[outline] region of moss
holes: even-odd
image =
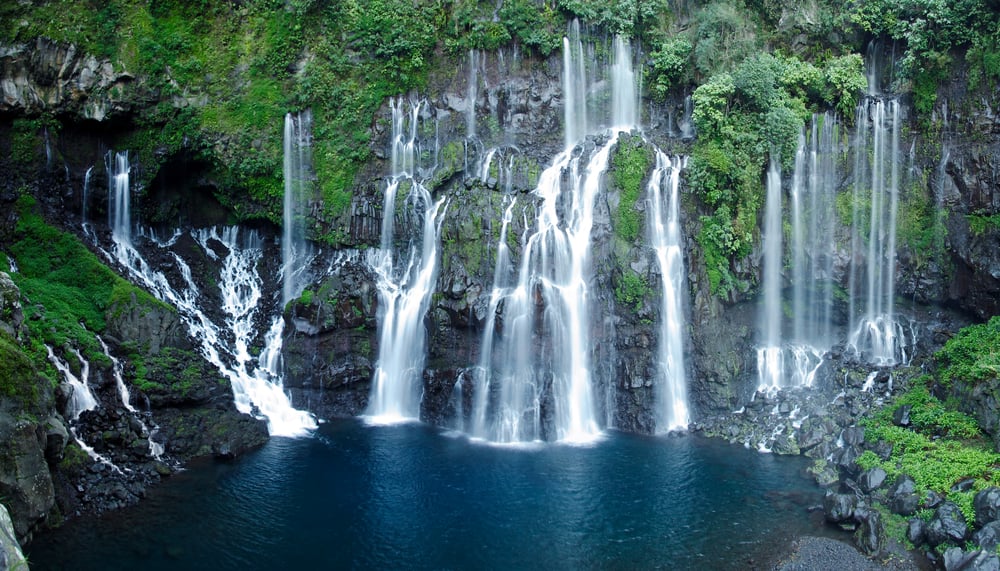
[[[650,287],[647,279],[632,270],[628,269],[620,273],[615,286],[615,297],[620,304],[627,305],[633,307],[635,311],[641,310],[644,301],[650,292]]]
[[[27,407],[33,407],[37,404],[39,397],[39,384],[38,374],[32,360],[13,339],[6,333],[0,330],[0,394],[5,398],[16,399]]]
[[[1000,214],[987,215],[975,214],[966,215],[971,232],[977,237],[982,236],[989,231],[995,231],[1000,230]]]
[[[620,195],[618,208],[615,212],[613,221],[616,234],[627,242],[632,243],[639,237],[641,222],[639,213],[636,209],[636,204],[642,194],[643,188],[642,183],[651,164],[651,152],[640,137],[631,137],[623,136],[619,141],[612,156],[612,177]]]

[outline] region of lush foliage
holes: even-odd
[[[973,492],[991,485],[1000,463],[1000,455],[993,450],[990,442],[980,439],[980,431],[975,421],[965,414],[949,409],[929,393],[924,384],[919,384],[865,423],[865,437],[870,442],[886,441],[893,445],[890,457],[884,460],[869,450],[857,459],[857,464],[866,470],[879,465],[892,479],[902,474],[909,474],[914,480],[919,492],[932,490],[956,502],[967,518],[971,520]],[[911,428],[893,425],[892,416],[900,406],[910,406]],[[951,490],[954,484],[969,477],[975,479],[972,492],[958,492]]]
[[[794,58],[785,58],[766,53],[760,53],[746,59],[731,72],[716,74],[695,90],[693,119],[699,134],[689,162],[689,180],[692,188],[713,212],[702,217],[698,240],[705,253],[707,270],[713,293],[725,295],[737,283],[730,271],[730,260],[745,257],[752,246],[758,211],[763,201],[763,171],[770,155],[777,157],[786,171],[793,166],[798,137],[811,111],[831,106],[855,105],[859,91],[865,84],[860,56],[846,56],[828,59],[823,69]]]
[[[631,306],[637,311],[641,308],[643,301],[650,291],[650,287],[648,282],[644,277],[629,269],[624,269],[617,277],[615,289],[615,295],[618,302],[624,305]]]
[[[636,209],[636,204],[643,192],[642,182],[651,164],[651,156],[649,148],[645,146],[641,138],[623,137],[616,146],[612,159],[612,174],[616,187],[620,193],[618,209],[613,213],[613,221],[616,234],[629,243],[634,242],[639,235],[641,224],[639,213]]]
[[[946,385],[957,379],[971,383],[1000,378],[1000,316],[994,316],[989,322],[963,328],[936,353],[935,359],[939,367],[939,374],[941,382]]]
[[[164,305],[118,276],[103,264],[72,235],[47,225],[37,211],[33,198],[24,195],[17,201],[18,221],[10,250],[19,263],[19,271],[11,276],[29,302],[24,308],[26,320],[34,345],[32,349],[35,362],[44,370],[49,368],[43,343],[57,347],[69,344],[78,348],[91,360],[102,361],[106,360],[94,336],[105,329],[107,313],[117,304],[130,302],[133,295],[140,304]]]

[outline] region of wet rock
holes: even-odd
[[[909,520],[906,533],[906,538],[915,546],[920,546],[926,539],[926,524],[921,518],[914,518]]]
[[[899,515],[906,516],[912,515],[917,511],[919,504],[919,499],[916,493],[900,493],[891,498],[889,505],[892,512]]]
[[[824,497],[823,503],[826,520],[833,523],[842,523],[853,519],[857,505],[857,497],[852,494],[841,494],[828,491]]]
[[[882,486],[888,476],[882,468],[875,467],[864,472],[859,479],[859,483],[863,491],[867,493],[870,493]]]
[[[957,505],[949,501],[942,504],[935,512],[927,527],[926,534],[928,543],[933,547],[948,542],[955,544],[963,543],[968,534],[968,529],[963,515]]]
[[[844,429],[841,434],[841,438],[845,445],[846,446],[856,446],[861,445],[864,441],[864,428],[855,426],[852,426]]]
[[[0,569],[7,570],[27,570],[28,566],[27,562],[17,541],[13,523],[9,514],[4,505],[0,504]]]
[[[990,522],[997,521],[1000,517],[1000,488],[996,487],[990,487],[976,493],[974,497],[973,503],[975,514],[975,525],[982,526]]]
[[[868,555],[875,555],[881,552],[884,544],[885,531],[879,512],[867,508],[863,509],[859,508],[855,514],[855,518],[858,522],[859,526],[855,534],[855,542],[859,550]]]
[[[982,549],[988,551],[994,551],[997,546],[1000,545],[1000,521],[993,521],[986,524],[980,529],[973,534],[972,541]]]
[[[916,486],[914,481],[909,475],[903,475],[898,478],[890,488],[887,495],[891,498],[894,498],[900,495],[913,494],[916,490]]]
[[[940,495],[929,489],[925,494],[923,499],[922,506],[929,509],[936,509],[945,500]]]
[[[959,547],[952,547],[946,550],[942,558],[943,566],[946,571],[1000,571],[1000,560],[997,555],[980,550],[968,552]]]

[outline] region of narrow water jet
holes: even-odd
[[[782,224],[782,207],[781,174],[778,158],[772,153],[766,179],[765,215],[763,230],[763,258],[762,301],[760,316],[762,336],[760,345],[757,350],[757,361],[759,390],[767,392],[778,390],[784,387],[784,373],[781,330],[782,315],[781,298],[782,280],[781,271],[783,259],[782,250],[783,229]]]
[[[657,396],[657,430],[661,432],[686,429],[690,422],[684,352],[684,320],[682,296],[685,289],[685,274],[679,214],[679,191],[681,170],[686,166],[686,157],[668,157],[657,148],[655,168],[651,175],[647,187],[649,210],[648,239],[655,252],[661,275],[661,309],[658,348],[658,380],[654,385]],[[663,197],[664,186],[669,193]]]
[[[305,110],[295,114],[289,113],[285,115],[283,142],[283,170],[284,186],[283,209],[282,264],[282,308],[299,295],[309,281],[308,266],[313,254],[312,249],[306,239],[306,218],[312,182],[311,170],[312,124],[311,110]]]

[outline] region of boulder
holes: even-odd
[[[1000,521],[993,521],[985,525],[973,534],[972,541],[982,549],[988,551],[994,551],[997,546],[1000,545]]]
[[[889,498],[894,498],[901,495],[914,494],[916,490],[916,486],[914,481],[909,475],[900,475],[888,491]]]
[[[947,500],[935,512],[927,527],[926,534],[928,543],[934,547],[947,542],[958,544],[964,542],[968,534],[968,528],[964,517],[957,505]]]
[[[973,504],[975,512],[975,522],[976,526],[983,526],[988,523],[1000,519],[1000,488],[996,487],[990,487],[975,493]]]
[[[893,513],[905,516],[913,515],[917,511],[919,504],[919,497],[914,493],[907,493],[905,494],[898,494],[889,501],[889,506]]]
[[[824,497],[823,503],[826,520],[833,523],[842,523],[853,519],[855,511],[857,507],[857,499],[855,495],[851,494],[841,494],[832,492],[828,492]]]
[[[28,565],[20,546],[16,538],[13,523],[9,514],[5,506],[0,503],[0,570],[8,570],[27,571]]]
[[[885,531],[879,512],[871,509],[863,508],[856,509],[855,518],[860,525],[855,533],[855,542],[859,550],[866,554],[871,556],[880,553],[884,544]]]
[[[913,518],[908,523],[906,534],[907,540],[917,547],[924,543],[926,536],[926,524],[921,518]]]
[[[959,547],[952,547],[945,551],[943,558],[943,566],[946,571],[1000,571],[1000,560],[995,554],[980,550],[968,552]]]
[[[887,477],[887,473],[881,468],[875,467],[864,472],[860,477],[858,482],[864,492],[870,493],[882,486]]]

